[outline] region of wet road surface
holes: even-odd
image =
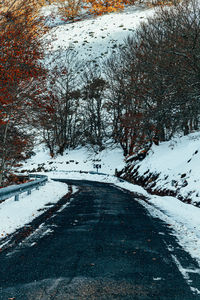
[[[40,227],[19,243],[0,253],[0,300],[6,300],[13,297],[17,300],[63,300],[67,299],[82,300],[102,299],[169,300],[188,300],[199,299],[200,297],[193,295],[186,281],[180,273],[172,256],[176,257],[184,267],[191,268],[197,267],[195,261],[180,248],[171,232],[171,228],[158,219],[150,217],[144,207],[137,201],[138,196],[125,192],[107,184],[91,182],[64,180],[79,187],[80,191],[76,194],[56,212],[51,215]],[[196,285],[199,278],[194,275],[193,281]]]

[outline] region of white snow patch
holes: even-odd
[[[200,290],[198,288],[190,287],[193,293],[198,294],[196,295],[200,295]]]
[[[191,286],[192,282],[192,280],[190,280],[190,278],[189,274],[192,273],[200,274],[200,269],[189,269],[183,268],[181,264],[177,258],[176,256],[172,255],[171,255],[178,268],[180,272],[183,276],[190,288],[193,293],[198,294],[199,294],[199,290],[195,287],[193,287]]]
[[[68,191],[68,187],[66,184],[49,180],[45,186],[43,186],[38,190],[33,190],[31,195],[21,194],[18,201],[14,201],[14,197],[9,199],[0,204],[0,240],[4,238],[8,235],[12,233],[16,230],[29,223],[38,216],[43,213],[43,209],[48,209],[47,203],[55,203],[63,197]]]
[[[198,223],[199,225],[199,219],[197,222],[197,218],[186,220],[184,214],[184,210],[180,207],[176,210],[176,214],[172,212],[173,208],[176,207],[177,202],[181,202],[175,198],[170,197],[175,200],[174,201],[173,207],[169,207],[168,209],[163,208],[163,202],[167,201],[166,197],[157,197],[160,198],[160,204],[155,206],[153,204],[153,199],[149,199],[151,204],[149,204],[143,201],[139,201],[147,210],[152,217],[158,218],[162,220],[169,225],[172,230],[173,235],[176,236],[178,242],[182,247],[186,251],[197,261],[200,267],[200,237]],[[193,208],[196,209],[196,214],[198,215],[200,210],[190,205],[186,205],[188,206],[188,215],[190,211],[194,213]]]

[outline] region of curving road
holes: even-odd
[[[18,300],[63,300],[67,299],[82,300],[104,299],[173,300],[191,300],[200,298],[193,295],[186,281],[179,271],[173,259],[172,254],[179,260],[184,267],[196,268],[196,263],[180,248],[175,239],[170,233],[170,227],[158,220],[151,218],[141,204],[136,200],[138,196],[125,192],[107,184],[92,182],[62,180],[80,187],[79,192],[75,194],[68,204],[63,199],[58,210],[49,215],[46,219],[41,219],[42,225],[16,243],[12,244],[7,250],[0,253],[0,300],[7,300],[11,298]],[[197,283],[199,279],[194,273],[193,281]]]

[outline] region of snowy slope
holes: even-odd
[[[86,172],[96,171],[95,165],[101,165],[99,172],[108,174],[113,175],[115,174],[115,169],[121,170],[125,165],[122,149],[118,146],[111,148],[107,148],[99,153],[95,153],[92,149],[88,149],[84,147],[65,151],[63,156],[59,155],[54,158],[50,157],[48,148],[47,150],[44,145],[41,145],[37,147],[36,146],[35,151],[36,155],[27,160],[24,164],[18,171],[27,172],[43,172],[62,171],[66,172],[77,171],[88,171]]]
[[[180,199],[198,206],[200,205],[200,133],[198,132],[179,138],[175,138],[168,142],[162,142],[159,146],[153,145],[145,159],[141,161],[135,161],[129,164],[129,168],[133,168],[131,171],[127,171],[135,182],[138,181],[143,182],[146,189],[152,192],[156,192],[162,194],[162,190],[167,194],[176,196]]]
[[[151,9],[143,7],[141,6],[136,6],[126,7],[124,11],[105,15],[98,17],[92,16],[90,19],[56,26],[51,29],[46,38],[50,43],[50,48],[51,52],[60,49],[66,49],[69,47],[77,51],[78,51],[80,60],[92,61],[104,58],[114,51],[115,51],[116,45],[122,44],[124,39],[138,27],[141,21],[145,21],[148,17],[153,15],[155,9]],[[45,10],[44,14],[48,15],[55,14],[56,9],[55,6],[50,7]],[[59,17],[56,17],[57,23],[54,24],[60,24]],[[52,20],[53,24],[55,21],[54,16]],[[50,21],[48,25],[52,25]]]

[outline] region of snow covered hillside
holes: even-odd
[[[26,173],[29,172],[43,172],[47,173],[52,172],[73,172],[71,171],[80,172],[88,172],[97,171],[95,165],[101,165],[98,171],[104,173],[111,175],[115,175],[115,169],[121,170],[125,165],[122,149],[118,146],[111,148],[107,148],[101,152],[95,153],[92,149],[88,149],[84,147],[79,148],[72,150],[65,151],[63,156],[59,155],[52,159],[49,154],[49,150],[43,145],[39,145],[41,146],[35,148],[35,153],[36,155],[27,160],[20,169],[16,169],[20,172]]]
[[[144,21],[154,13],[154,9],[145,8],[140,5],[126,7],[124,11],[116,13],[108,14],[98,17],[93,16],[88,19],[72,23],[62,24],[64,23],[58,15],[57,9],[54,4],[45,8],[43,13],[46,17],[48,26],[53,27],[48,34],[46,38],[50,41],[50,46],[51,52],[62,49],[63,51],[69,47],[78,52],[79,54],[79,59],[89,61],[100,60],[108,57],[113,52],[118,45],[122,44],[125,38],[131,33]]]
[[[168,195],[175,196],[179,199],[197,206],[200,206],[200,193],[199,189],[200,185],[200,174],[199,170],[200,166],[200,134],[198,131],[187,136],[172,139],[171,141],[160,143],[160,146],[153,145],[144,160],[129,161],[122,175],[122,177],[127,179],[134,183],[142,185],[148,192],[157,194],[158,195]]]

